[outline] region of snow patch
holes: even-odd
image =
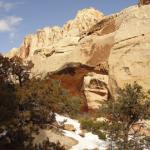
[[[85,150],[83,149],[91,150],[96,148],[100,150],[106,150],[108,147],[108,142],[103,140],[100,140],[97,135],[92,134],[91,132],[85,133],[85,136],[83,137],[78,134],[81,133],[80,125],[79,121],[66,117],[62,116],[58,114],[56,114],[56,121],[59,123],[63,122],[65,120],[67,121],[63,124],[70,124],[74,126],[76,130],[75,132],[64,130],[62,131],[64,131],[64,135],[72,138],[78,141],[78,144],[72,147],[70,150]]]

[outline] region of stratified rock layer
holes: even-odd
[[[100,104],[95,102],[98,101],[106,100],[108,96],[108,88],[115,96],[118,87],[122,87],[127,83],[132,83],[136,80],[145,90],[150,89],[150,17],[150,5],[143,5],[139,6],[132,6],[118,13],[108,16],[103,16],[103,14],[92,8],[79,11],[75,19],[68,22],[62,28],[56,27],[51,28],[47,27],[40,30],[35,34],[27,36],[19,49],[15,49],[7,55],[11,57],[16,55],[26,60],[32,60],[34,67],[32,70],[32,76],[45,76],[48,72],[52,73],[56,72],[59,74],[53,74],[53,79],[59,79],[64,87],[70,90],[71,93],[79,95],[85,95],[89,106],[94,108]],[[105,91],[106,95],[102,96],[96,93],[101,93],[101,89],[99,87],[91,88],[90,82],[84,82],[84,79],[89,78],[90,72],[92,75],[91,80],[96,80],[97,84],[101,82],[101,76],[110,74],[109,75],[109,87],[102,87]],[[59,71],[63,70],[71,65],[80,63],[82,65],[73,70],[73,74],[59,73]],[[86,85],[85,89],[82,85]]]
[[[97,23],[99,20],[103,18],[103,14],[96,10],[92,8],[88,8],[90,9],[84,9],[78,12],[75,18],[75,19],[69,21],[62,27],[57,26],[51,27],[46,27],[42,29],[39,30],[34,34],[27,35],[24,39],[24,40],[19,49],[19,54],[18,54],[21,58],[25,58],[35,56],[33,55],[40,53],[42,50],[42,52],[41,56],[43,54],[47,55],[56,50],[58,52],[60,52],[69,51],[64,49],[64,47],[69,46],[74,46],[77,44],[81,34],[82,34],[87,31],[90,27]]]
[[[97,109],[101,106],[101,102],[106,101],[108,98],[108,87],[107,89],[108,81],[108,77],[107,75],[103,75],[92,72],[89,73],[84,77],[83,88],[85,96],[86,96],[88,105],[93,108]]]
[[[116,32],[115,35],[114,39],[115,43],[111,51],[109,59],[109,70],[110,84],[111,90],[114,94],[116,91],[117,87],[123,87],[125,83],[132,83],[136,81],[141,85],[143,86],[145,90],[146,90],[150,89],[150,5],[145,5],[147,6],[136,7],[132,7],[125,10],[121,12],[121,17],[117,18],[119,20],[120,18],[121,22],[119,28]]]

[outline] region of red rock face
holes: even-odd
[[[85,84],[84,79],[87,75],[90,76],[92,76],[89,73],[104,74],[106,74],[107,73],[102,71],[104,70],[95,70],[95,68],[80,64],[79,65],[72,67],[74,66],[67,67],[51,75],[50,76],[51,79],[54,79],[59,81],[62,87],[68,90],[70,94],[74,96],[78,96],[82,98],[83,106],[82,104],[81,111],[86,112],[88,112],[90,107],[90,110],[95,109],[94,107],[90,106],[89,101],[87,95],[87,91],[85,95],[85,90],[90,89],[92,90],[95,95],[100,95],[104,97],[107,96],[105,95],[109,93],[104,93],[104,90],[101,91],[101,90],[97,88],[96,84],[100,85],[99,84],[97,79],[95,79],[96,85],[94,82],[94,78],[93,80],[93,84],[91,79],[90,84],[88,87],[86,82],[86,89],[85,88]],[[95,89],[97,89],[95,93],[93,90]]]
[[[21,47],[20,49],[20,53],[19,57],[23,59],[27,58],[29,54],[30,50],[30,46],[29,45],[26,47]]]
[[[74,68],[75,67],[66,68],[50,76],[51,79],[54,79],[60,81],[61,86],[66,89],[68,90],[71,95],[76,96],[82,97],[83,101],[83,105],[81,109],[81,111],[85,112],[89,112],[87,111],[89,110],[87,105],[87,101],[82,88],[83,80],[84,76],[88,73],[94,70],[93,69],[93,68],[85,66],[79,66]]]
[[[150,4],[150,0],[140,0],[140,3],[141,5],[145,5]]]
[[[69,90],[69,92],[73,95],[77,96],[81,96],[84,97],[82,90],[81,91],[82,87],[83,79],[86,74],[94,70],[93,69],[92,67],[82,66],[78,66],[80,67],[69,67],[62,70],[50,76],[52,79],[59,80],[61,84],[65,89]]]

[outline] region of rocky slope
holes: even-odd
[[[20,48],[14,49],[7,55],[12,57],[12,56],[16,55],[26,60],[32,60],[34,64],[32,71],[33,76],[43,76],[50,71],[52,78],[60,80],[62,85],[69,90],[72,94],[83,95],[86,99],[90,107],[95,108],[99,107],[97,101],[100,102],[107,99],[109,95],[108,87],[111,92],[115,95],[117,87],[123,87],[125,83],[131,83],[136,81],[143,86],[145,90],[150,89],[150,12],[150,5],[144,5],[142,6],[132,6],[118,13],[109,16],[105,16],[100,12],[92,8],[79,11],[75,19],[68,22],[62,28],[58,27],[49,28],[49,27],[40,30],[35,34],[26,36]]]

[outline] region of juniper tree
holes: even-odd
[[[41,99],[39,100],[34,93],[38,86],[38,79],[35,85],[35,81],[31,88],[29,77],[29,70],[27,70],[33,66],[24,66],[19,58],[10,59],[1,55],[0,56],[0,115],[1,113],[0,120],[0,149],[3,150],[39,150],[39,146],[37,149],[33,144],[33,132],[35,132],[35,127],[39,127],[40,124],[48,123],[50,124],[55,121],[55,117],[53,113],[50,114],[51,110],[47,104],[47,101],[43,101],[46,92],[49,92],[46,85],[41,88],[45,88],[41,91],[41,89],[38,90]],[[42,150],[54,149],[55,150],[64,150],[64,147],[58,143],[56,144],[52,142],[47,141],[42,144]],[[20,85],[14,83],[10,78],[13,74],[20,78]],[[37,112],[40,118],[36,119],[37,117]],[[23,99],[23,101],[20,100]]]
[[[139,85],[135,82],[133,85],[127,84],[124,88],[120,88],[118,91],[118,96],[114,99],[110,100],[104,104],[103,105],[100,110],[101,114],[104,114],[105,118],[107,115],[108,120],[108,124],[107,131],[110,139],[115,142],[115,143],[119,149],[126,150],[137,150],[142,148],[142,147],[139,142],[134,139],[135,137],[139,136],[139,132],[135,132],[132,134],[130,134],[130,131],[133,126],[137,124],[139,120],[146,119],[150,114],[150,109],[149,92],[145,94],[141,86]]]

